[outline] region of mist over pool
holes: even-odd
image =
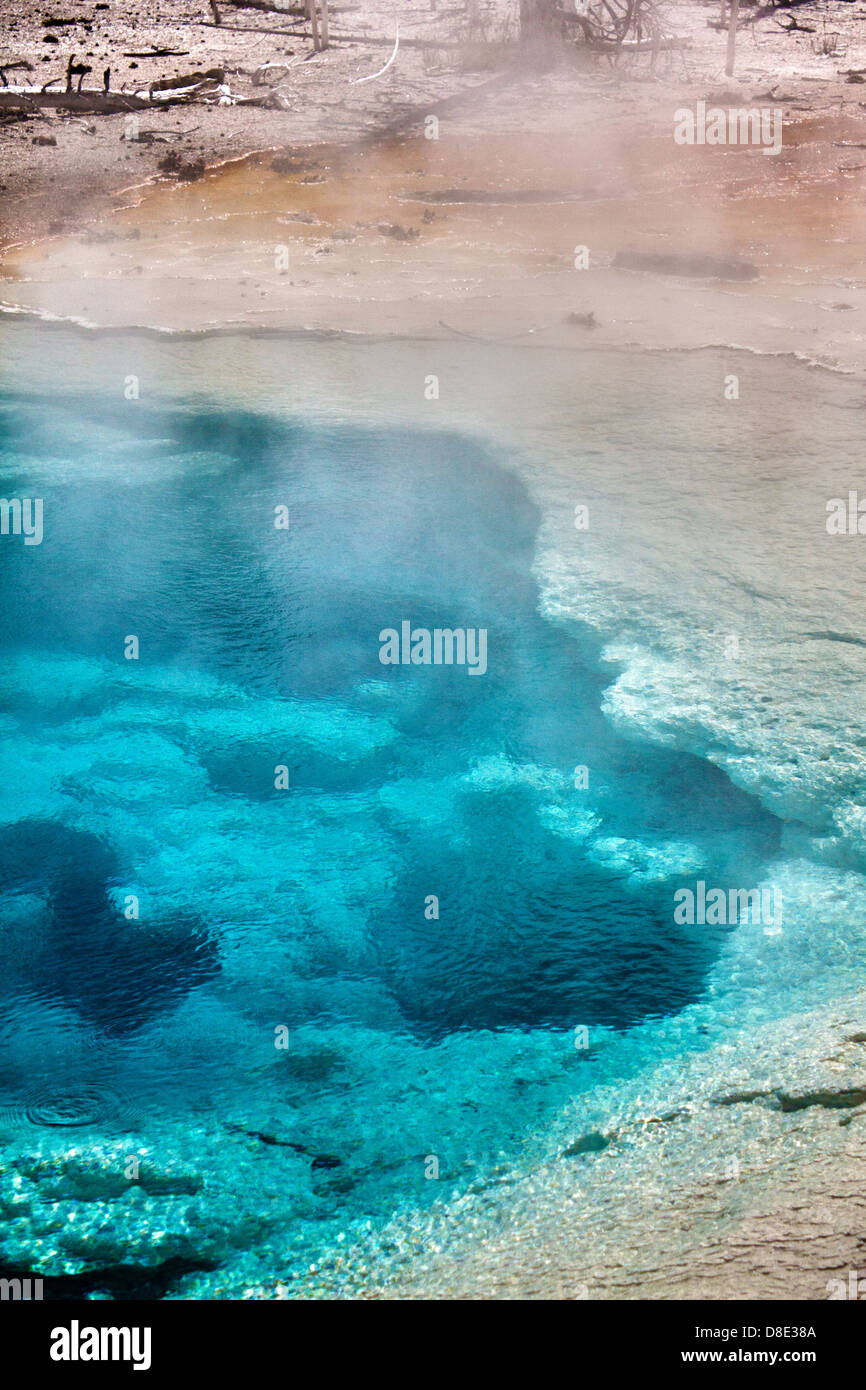
[[[709,1097],[766,1067],[778,1083],[808,1011],[818,1052],[824,1019],[855,991],[864,960],[857,691],[862,672],[856,539],[827,531],[826,504],[856,472],[855,388],[786,362],[737,363],[755,388],[734,426],[718,391],[726,364],[713,357],[638,357],[545,364],[543,391],[574,383],[569,412],[542,440],[503,414],[485,428],[467,411],[438,426],[418,408],[360,413],[322,345],[305,367],[329,382],[329,410],[288,409],[264,381],[252,402],[168,388],[132,405],[95,382],[68,394],[44,389],[45,362],[2,398],[2,495],[43,500],[43,536],[1,538],[0,898],[4,943],[0,1117],[6,1199],[25,1187],[3,1239],[4,1260],[92,1296],[126,1297],[133,1276],[159,1297],[222,1297],[277,1286],[303,1295],[387,1280],[441,1213],[545,1172],[579,1171],[582,1202],[606,1181],[627,1187],[647,1154],[628,1127],[676,1110],[682,1089]],[[735,903],[762,889],[779,893],[779,916],[712,917],[707,894]],[[731,1161],[697,1130],[677,1162],[709,1170]],[[513,359],[480,357],[495,417]],[[473,674],[455,635],[484,631],[486,662]],[[396,661],[383,661],[383,634],[409,624]],[[791,403],[781,430],[759,404],[775,394]],[[675,905],[684,891],[704,907],[688,921]],[[451,660],[433,660],[433,636],[446,632]],[[85,1209],[84,1224],[58,1223],[57,1213]],[[820,467],[808,450],[821,415]]]

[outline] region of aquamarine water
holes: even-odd
[[[119,1172],[128,1153],[144,1153],[176,1206],[118,1204],[79,1248],[41,1219],[14,1226],[6,1261],[60,1275],[182,1260],[165,1292],[219,1293],[222,1266],[238,1266],[245,1281],[298,1274],[338,1241],[551,1153],[563,1104],[585,1094],[588,1130],[605,1128],[592,1092],[675,1052],[678,1039],[697,1049],[808,997],[797,913],[815,909],[795,871],[810,831],[722,769],[718,753],[624,724],[616,678],[597,628],[554,612],[555,567],[538,574],[552,524],[512,457],[457,431],[317,423],[219,407],[110,403],[102,395],[7,394],[0,400],[2,495],[44,498],[43,544],[0,537],[0,897],[4,942],[0,1135],[13,1168],[29,1145],[91,1145],[101,1171]],[[784,876],[792,917],[773,987],[756,993],[747,979],[765,935],[673,923],[672,888],[696,879],[745,888]],[[489,660],[483,677],[458,666],[382,665],[379,632],[407,620],[419,628],[486,628]],[[197,1173],[181,1207],[170,1174]],[[663,659],[641,690],[651,713]],[[288,529],[274,526],[277,507],[288,507]],[[814,855],[809,879],[832,871]],[[103,1272],[86,1290],[115,1287]]]

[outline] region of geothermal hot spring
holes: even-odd
[[[862,538],[827,534],[826,502],[856,486],[862,454],[862,388],[792,361],[719,354],[596,354],[449,346],[96,340],[18,325],[3,332],[2,496],[43,499],[42,543],[0,538],[0,906],[3,940],[0,1106],[5,1265],[45,1273],[58,1289],[100,1296],[214,1297],[265,1288],[307,1293],[386,1273],[443,1203],[471,1205],[547,1163],[570,1164],[575,1232],[590,1238],[599,1160],[608,1192],[629,1186],[633,1151],[618,1139],[635,1115],[662,1114],[680,1093],[753,1078],[769,1045],[809,1053],[801,1022],[853,994],[864,962]],[[678,924],[673,894],[700,881],[727,889],[772,885],[784,906],[779,923]],[[487,668],[380,662],[380,631],[412,627],[486,630]],[[680,1162],[699,1173],[724,1157],[684,1136]],[[431,353],[442,371],[442,408],[423,400]],[[740,400],[724,401],[724,377],[739,373]],[[126,400],[122,382],[137,371],[141,397]]]

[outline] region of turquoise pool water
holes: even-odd
[[[0,1135],[9,1163],[59,1162],[62,1177],[37,1193],[35,1215],[11,1221],[7,1262],[75,1279],[91,1295],[118,1292],[118,1267],[164,1270],[164,1293],[212,1296],[228,1264],[246,1281],[299,1274],[336,1242],[553,1152],[564,1102],[585,1093],[593,1134],[592,1091],[677,1046],[708,1047],[750,1016],[780,1015],[809,984],[796,917],[815,904],[779,866],[799,862],[811,830],[687,738],[660,736],[651,719],[666,667],[643,674],[642,711],[617,709],[632,677],[622,632],[620,678],[586,614],[562,622],[562,578],[538,562],[557,542],[537,491],[492,447],[454,431],[321,424],[216,408],[107,405],[104,398],[6,394],[0,401],[2,495],[43,499],[43,542],[0,537],[0,907],[5,945],[1,993]],[[726,888],[782,879],[792,921],[774,986],[755,997],[729,928],[676,925],[671,894],[699,878]],[[416,629],[485,629],[488,668],[381,663],[379,633],[407,621]],[[77,1245],[49,1214],[52,1202],[80,1202],[89,1181],[114,1196],[97,1221],[92,1200]],[[125,1173],[136,1154],[149,1178]]]

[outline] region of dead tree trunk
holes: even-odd
[[[731,0],[730,9],[730,20],[728,32],[725,76],[732,77],[734,72],[736,35],[738,19],[739,0]]]
[[[520,42],[534,52],[542,55],[550,52],[561,39],[561,25],[555,9],[554,0],[520,0]]]
[[[307,14],[310,20],[314,52],[318,52],[321,46],[320,42],[318,21],[317,4],[317,0],[307,0]]]

